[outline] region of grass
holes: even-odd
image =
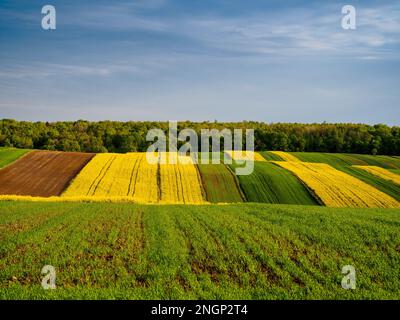
[[[314,199],[306,188],[292,173],[269,162],[254,162],[254,172],[250,175],[244,175],[238,176],[239,183],[246,197],[249,202],[273,203],[290,204],[316,205],[317,201]],[[235,168],[235,163],[230,167]]]
[[[252,299],[400,299],[400,209],[335,209],[312,206],[295,206],[254,204],[185,206],[181,205],[161,206],[118,204],[0,202],[0,299]],[[41,268],[47,264],[53,265],[57,271],[56,290],[46,291],[41,288]],[[341,288],[342,266],[352,264],[357,271],[357,289],[348,291]]]
[[[198,167],[199,171],[202,181],[206,196],[206,200],[213,203],[225,203],[244,202],[239,188],[237,179],[231,171],[223,164],[212,164],[206,165],[201,163]]]
[[[16,160],[31,150],[25,149],[20,149],[12,148],[0,147],[0,168],[2,168],[8,165]]]

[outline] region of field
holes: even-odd
[[[317,204],[317,202],[303,185],[292,173],[269,162],[262,162],[256,161],[254,164],[254,172],[250,175],[238,176],[239,183],[246,197],[247,201],[252,202],[272,203],[291,204],[299,204],[310,205]],[[235,169],[235,164],[231,164],[232,169]]]
[[[326,206],[333,207],[365,207],[396,208],[400,207],[400,203],[388,195],[367,184],[360,180],[353,177],[326,164],[322,163],[292,162],[277,161],[276,164],[292,172],[307,185],[307,186]]]
[[[201,183],[199,175],[195,166],[191,163],[183,164],[148,164],[145,153],[129,153],[127,154],[98,154],[94,158],[78,175],[73,181],[68,189],[63,193],[63,197],[83,197],[87,196],[96,197],[132,197],[132,199],[140,203],[203,203],[203,199]],[[189,157],[182,158],[190,161]]]
[[[160,174],[160,201],[166,203],[188,203],[195,204],[204,203],[201,179],[196,167],[192,162],[190,157],[185,157],[180,159],[188,161],[184,164],[183,163],[171,164],[159,164]]]
[[[93,156],[92,154],[63,152],[32,151],[6,167],[0,170],[0,195],[20,195],[41,196],[45,197],[52,196],[58,196],[64,190],[71,180],[87,163]]]
[[[400,299],[399,247],[400,241],[399,209],[336,209],[319,207],[251,204],[191,206],[175,205],[156,206],[117,204],[0,202],[0,299],[38,298],[151,299],[342,299]],[[341,288],[342,266],[352,264],[357,270],[357,290],[345,290]],[[57,290],[43,290],[40,285],[42,267],[48,264],[55,266]]]
[[[395,157],[385,156],[379,156],[350,154],[318,153],[312,152],[308,153],[304,152],[294,152],[289,154],[293,155],[300,160],[306,162],[326,163],[330,165],[335,167],[340,166],[363,165],[368,166],[376,166],[389,169],[400,169],[400,159]]]
[[[243,200],[236,176],[223,164],[200,164],[198,166],[203,185],[205,190],[206,196],[207,201],[214,203],[227,203],[242,202]]]
[[[297,157],[292,155],[291,153],[280,151],[270,151],[270,153],[275,155],[282,159],[284,161],[294,162],[298,162],[300,161]]]
[[[114,202],[119,201],[146,204],[186,204],[251,202],[268,203],[363,207],[398,207],[400,199],[399,175],[400,161],[397,157],[345,154],[307,153],[274,151],[250,152],[244,153],[227,151],[224,155],[233,160],[233,164],[195,164],[190,157],[169,153],[160,154],[154,164],[148,164],[145,153],[131,153],[121,154],[113,153],[91,154],[32,151],[21,159],[11,162],[28,151],[16,152],[16,149],[1,149],[0,150],[0,162],[9,164],[0,171],[0,200],[22,200],[19,196],[42,197],[52,197],[48,199],[25,198],[29,201],[95,201]],[[313,163],[327,169],[330,176],[321,180],[314,175],[312,183],[289,167],[291,163],[297,163],[305,169],[307,163]],[[247,176],[237,176],[233,173],[237,167],[243,167],[243,160],[249,161],[254,158],[254,172]],[[171,160],[171,156],[178,162],[166,164],[161,160]],[[205,155],[210,160],[211,153],[198,153],[199,158]],[[224,153],[220,152],[218,155],[223,162]],[[362,189],[353,192],[352,188]],[[62,195],[60,199],[53,197]],[[339,187],[334,184],[343,185]]]
[[[253,174],[245,176],[235,176],[231,171],[242,164],[194,165],[187,156],[188,164],[148,164],[144,153],[111,154],[91,154],[33,151],[0,170],[0,206],[0,299],[270,299],[400,299],[400,187],[397,183],[399,158],[331,154],[304,154],[277,152],[256,152]],[[41,270],[44,265],[52,265],[57,269],[56,290],[45,291],[41,287]],[[342,267],[349,264],[357,270],[357,290],[342,290]],[[1,148],[0,159],[12,159],[5,150]],[[393,207],[397,209],[366,209],[353,207]],[[10,194],[40,196],[50,198],[7,196]],[[344,206],[353,208],[327,208],[320,205],[339,207]],[[263,203],[241,203],[245,201]]]
[[[367,183],[379,190],[387,194],[395,199],[400,202],[400,186],[388,180],[383,179],[364,170],[355,166],[349,166],[343,167],[336,168],[342,171],[353,176],[354,177]]]
[[[258,161],[266,161],[266,160],[261,154],[257,152],[247,151],[226,151],[226,153],[232,160],[241,161],[239,160]]]
[[[158,180],[157,182],[158,166],[148,164],[144,153],[129,153],[127,154],[98,154],[82,170],[73,181],[67,190],[63,193],[62,197],[82,197],[86,196],[97,197],[105,197],[109,196],[118,197],[128,196],[139,202],[156,203],[159,199]]]
[[[270,151],[261,151],[263,152],[259,152],[264,158],[265,159],[268,161],[283,161],[283,159],[274,153]]]
[[[398,185],[400,185],[400,175],[399,175],[388,170],[380,167],[372,166],[355,166],[358,168],[366,171],[376,176],[385,180],[390,181]]]
[[[400,159],[395,157],[347,154],[319,153],[313,152],[308,153],[302,152],[295,152],[291,153],[288,153],[305,162],[320,163],[325,163],[368,184],[390,196],[400,202],[400,186],[387,179],[384,179],[361,168],[365,166],[368,166],[372,163],[379,166],[381,168],[387,168],[393,173],[400,174],[400,169],[389,169],[391,168],[400,167]]]
[[[31,150],[10,148],[0,147],[0,168],[2,168],[13,162]]]

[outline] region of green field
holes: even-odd
[[[271,161],[283,161],[283,159],[277,155],[269,151],[263,151],[259,152],[266,160]]]
[[[16,160],[23,155],[30,151],[31,150],[22,149],[8,148],[4,147],[0,147],[0,168],[4,167]]]
[[[0,299],[47,298],[77,298],[185,299],[367,299],[400,299],[400,209],[333,209],[314,206],[295,206],[254,204],[187,206],[147,206],[125,204],[0,202]],[[341,288],[342,266],[352,264],[357,271],[357,290],[345,290]],[[51,264],[57,271],[56,290],[43,290],[40,285],[42,267]]]
[[[374,166],[379,166],[388,169],[400,169],[400,159],[394,157],[381,155],[367,155],[355,154],[351,154],[351,158],[355,158],[365,162],[367,165]]]
[[[290,172],[272,163],[266,162],[256,162],[254,164],[254,172],[250,175],[246,175],[238,176],[240,186],[249,202],[273,203],[290,204],[316,205],[318,204],[301,182]],[[230,166],[235,169],[235,163]]]
[[[365,165],[366,163],[357,159],[355,159],[346,154],[323,153],[309,152],[290,152],[290,154],[294,155],[300,160],[305,162],[324,163],[328,164],[334,167],[342,166],[361,165]]]
[[[205,191],[206,195],[206,200],[213,203],[226,203],[243,202],[243,200],[238,184],[236,177],[224,164],[211,164],[207,165],[203,164],[199,164],[198,166],[201,177]]]
[[[388,169],[400,169],[400,159],[394,157],[377,155],[377,156],[370,155],[352,154],[328,153],[304,152],[289,152],[302,161],[307,162],[326,163],[332,166],[336,167],[341,166],[362,165],[377,166],[382,167]]]

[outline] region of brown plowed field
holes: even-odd
[[[0,171],[0,194],[5,195],[21,195],[40,196],[44,197],[60,195],[69,183],[84,166],[90,161],[94,154],[71,152],[34,151],[33,151],[13,163]]]

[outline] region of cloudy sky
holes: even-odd
[[[85,119],[92,120],[211,120],[228,121],[251,120],[270,122],[351,122],[400,124],[400,2],[379,0],[322,1],[302,0],[167,0],[77,1],[0,0],[0,118],[12,118],[20,120],[48,121]],[[44,4],[53,4],[57,11],[57,30],[46,31],[41,28],[41,9]],[[346,4],[352,4],[357,10],[357,30],[343,30],[341,26],[341,7]]]

